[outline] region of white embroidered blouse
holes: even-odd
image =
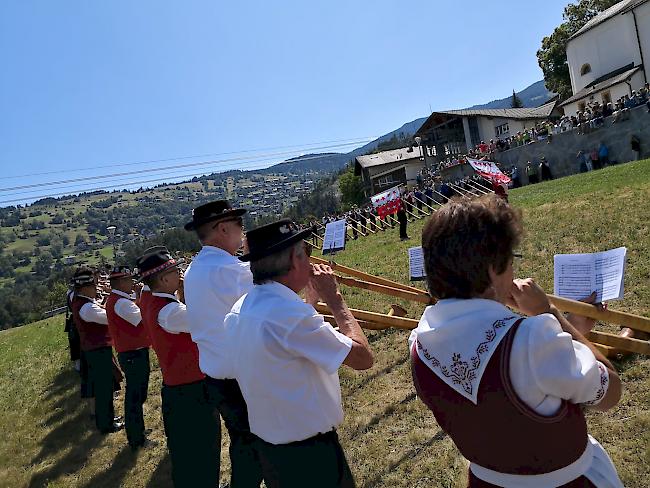
[[[607,390],[609,379],[607,369],[584,344],[574,341],[570,335],[562,330],[560,324],[552,314],[545,314],[523,319],[513,340],[510,359],[510,378],[516,394],[527,405],[539,414],[549,416],[558,412],[563,398],[573,403],[594,405],[601,401]],[[417,340],[419,344],[417,351],[420,358],[436,375],[457,392],[476,404],[479,385],[488,362],[501,341],[520,316],[496,301],[481,299],[446,299],[426,308],[418,326],[409,336],[409,348]],[[589,449],[594,459],[589,470],[582,472],[598,486],[622,486],[608,455],[596,440],[590,437]],[[474,473],[486,481],[505,486],[538,486],[533,480],[510,480],[502,479],[499,473],[489,472],[479,466],[471,466]]]

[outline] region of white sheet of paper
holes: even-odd
[[[611,300],[622,299],[624,291],[624,275],[626,259],[626,247],[620,247],[609,251],[587,254],[560,254],[554,256],[554,293],[559,296],[576,300],[580,300],[590,295],[593,291],[597,292],[596,302]]]
[[[323,255],[339,251],[345,249],[346,235],[346,219],[343,219],[326,224],[325,234],[323,240]]]
[[[413,247],[408,249],[409,261],[409,267],[410,277],[411,281],[415,281],[424,280],[426,277],[424,266],[424,258],[423,251],[422,247]]]

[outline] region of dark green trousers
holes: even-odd
[[[95,399],[95,418],[96,426],[100,432],[105,433],[110,432],[113,426],[114,416],[113,393],[113,365],[112,348],[109,346],[83,352],[88,370],[88,383]]]
[[[208,404],[205,382],[203,380],[194,383],[172,386],[163,385],[161,393],[163,421],[172,468],[172,478],[175,488],[213,488],[218,487],[220,463],[220,421]]]
[[[266,442],[258,438],[256,448],[262,464],[265,483],[268,488],[355,488],[355,482],[337,435],[336,430],[323,434],[319,434],[306,440],[277,445]]]
[[[125,377],[126,383],[124,400],[125,424],[127,439],[130,446],[137,447],[143,444],[145,439],[145,429],[143,409],[143,405],[147,398],[150,371],[149,352],[149,347],[140,349],[118,353],[118,360]]]

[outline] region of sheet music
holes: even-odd
[[[410,281],[420,281],[425,279],[426,275],[424,267],[424,258],[423,251],[422,247],[413,247],[408,249],[409,263]]]
[[[329,254],[335,252],[345,249],[346,235],[346,219],[342,219],[326,224],[325,234],[323,240],[323,255]]]
[[[589,254],[562,254],[554,256],[554,291],[556,295],[577,300],[582,299],[590,295],[593,291],[597,292],[596,302],[619,299],[623,299],[624,285],[623,287],[626,258],[626,247],[622,247],[612,250]]]

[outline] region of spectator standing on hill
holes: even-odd
[[[542,156],[540,164],[539,163],[539,168],[541,176],[541,180],[543,181],[552,180],[553,178],[551,170],[548,162],[544,156]]]
[[[399,232],[400,240],[408,240],[409,238],[407,231],[407,226],[408,220],[407,215],[405,209],[405,203],[403,199],[401,199],[399,208],[397,212],[397,218],[399,225]]]
[[[517,188],[521,187],[521,181],[518,168],[515,164],[513,167],[511,172],[512,188]]]
[[[535,165],[530,161],[528,161],[526,167],[526,171],[529,183],[530,184],[534,184],[539,183],[537,166]]]
[[[599,148],[598,152],[599,160],[602,168],[603,167],[607,166],[610,164],[609,157],[609,150],[607,146],[606,146],[604,142],[601,142]]]
[[[513,261],[522,231],[521,217],[513,208],[493,195],[467,202],[454,201],[433,214],[423,231],[422,243],[428,290],[438,303],[426,308],[418,325],[409,338],[413,379],[418,396],[432,412],[440,428],[449,435],[461,453],[469,462],[469,487],[520,487],[623,488],[615,467],[600,443],[589,435],[584,409],[606,411],[616,406],[621,396],[621,382],[614,367],[584,336],[594,327],[594,320],[564,315],[551,304],[543,290],[532,279],[514,279]]]
[[[592,166],[594,170],[598,170],[602,168],[601,161],[600,163],[598,149],[594,148],[590,151],[589,158],[590,156]]]
[[[242,486],[260,486],[262,478],[261,467],[253,449],[253,437],[250,432],[246,405],[237,382],[226,365],[229,352],[224,345],[224,318],[238,299],[253,288],[253,279],[248,263],[243,263],[235,255],[242,246],[244,237],[242,216],[247,212],[241,208],[232,208],[227,200],[217,200],[193,209],[192,220],[185,225],[185,231],[195,231],[203,247],[186,270],[184,282],[184,292],[190,324],[190,333],[199,350],[199,367],[206,376],[205,380],[211,405],[221,416],[230,436],[231,486],[235,488]]]
[[[641,142],[639,138],[635,135],[632,135],[630,141],[631,148],[632,150],[635,154],[635,160],[639,160],[640,158],[641,148],[640,144]]]

